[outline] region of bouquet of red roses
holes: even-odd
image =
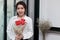
[[[22,34],[24,28],[26,23],[25,20],[26,19],[23,19],[15,21],[14,33],[15,32],[17,34]]]

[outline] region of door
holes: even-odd
[[[39,40],[39,30],[38,26],[39,16],[39,0],[35,0],[35,9],[34,20],[34,40]]]

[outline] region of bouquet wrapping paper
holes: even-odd
[[[26,24],[25,19],[23,19],[19,20],[15,21],[15,22],[14,26],[15,25],[13,28],[15,33],[18,34],[22,34],[25,26]]]

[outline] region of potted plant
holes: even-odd
[[[50,29],[51,25],[50,21],[45,21],[47,20],[41,21],[40,19],[39,28],[41,31],[43,35],[43,40],[45,40],[45,33]]]

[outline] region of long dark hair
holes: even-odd
[[[18,5],[23,5],[23,6],[25,9],[25,13],[23,14],[26,14],[27,6],[25,3],[26,2],[21,1],[17,2],[16,6],[16,10]],[[18,12],[17,15],[19,16]]]

